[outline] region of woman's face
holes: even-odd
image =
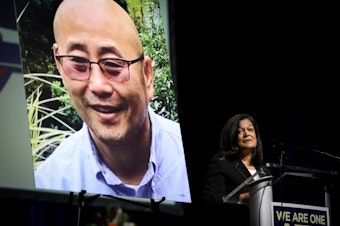
[[[241,151],[246,150],[253,150],[257,145],[257,139],[255,129],[253,123],[248,119],[244,119],[239,122],[238,139],[238,145]]]

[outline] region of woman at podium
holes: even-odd
[[[235,217],[239,216],[238,221],[241,226],[249,225],[249,199],[250,195],[248,185],[252,181],[265,176],[271,175],[271,172],[266,168],[264,163],[263,148],[258,125],[254,118],[248,114],[243,113],[232,116],[223,126],[220,135],[219,150],[209,161],[206,171],[203,188],[203,202],[206,212],[211,218],[221,220],[229,219],[235,223]]]

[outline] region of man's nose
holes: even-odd
[[[90,67],[90,72],[89,70],[90,75],[89,80],[89,89],[93,92],[97,93],[98,95],[102,93],[111,93],[113,90],[112,84],[111,83],[106,77],[103,70],[101,69],[100,65],[96,62],[90,62],[98,65],[92,65],[92,67]]]

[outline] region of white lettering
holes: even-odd
[[[293,215],[293,219],[292,223],[293,222],[308,223],[308,214],[306,213],[294,213]]]
[[[314,224],[325,225],[326,225],[326,220],[325,215],[321,215],[311,214],[310,217],[310,222]]]
[[[278,220],[289,221],[291,220],[290,212],[286,211],[276,211],[276,215],[278,219]]]

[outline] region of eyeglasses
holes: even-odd
[[[91,64],[98,64],[101,70],[107,79],[111,81],[120,82],[124,82],[130,80],[130,75],[129,66],[144,59],[144,53],[139,58],[132,60],[128,60],[117,58],[105,58],[101,59],[97,62],[93,62],[83,57],[72,55],[55,55],[56,58],[60,63],[65,73],[70,79],[83,81],[84,80],[88,80],[90,76]]]

